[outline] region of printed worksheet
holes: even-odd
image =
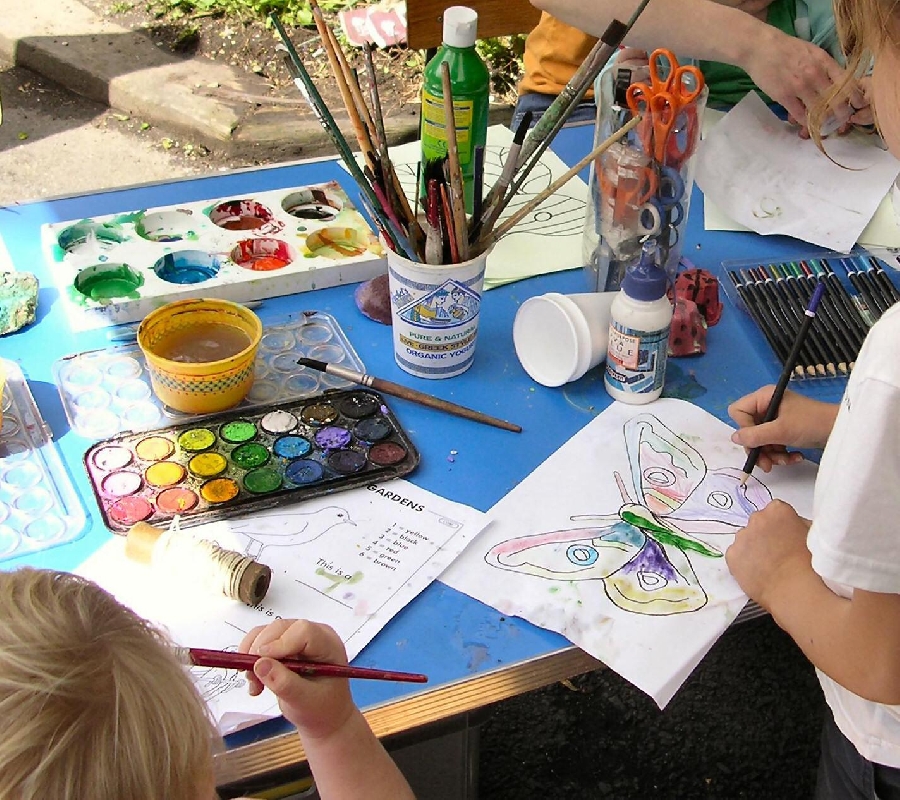
[[[330,495],[238,519],[226,520],[182,530],[181,534],[214,541],[222,547],[243,552],[272,568],[272,583],[264,600],[254,608],[212,593],[177,574],[131,561],[125,555],[125,537],[115,537],[88,559],[76,572],[97,582],[140,615],[166,628],[177,645],[234,651],[247,631],[278,618],[306,618],[329,624],[340,634],[352,661],[380,629],[451,563],[486,523],[486,516],[478,510],[440,498],[402,479]],[[191,670],[224,733],[279,713],[273,697],[268,691],[256,699],[248,696],[243,673],[234,670],[196,668]],[[404,671],[404,664],[370,664],[361,659],[356,665]]]
[[[738,530],[746,525],[749,515],[776,497],[792,504],[801,516],[811,518],[815,465],[808,462],[754,474],[742,485],[744,451],[729,440],[733,429],[697,406],[677,399],[661,399],[645,407],[614,403],[560,448],[487,512],[492,524],[441,577],[441,581],[499,610],[562,634],[665,706],[707,651],[747,603],[747,598],[731,575],[723,556]]]

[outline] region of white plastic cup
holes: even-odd
[[[567,294],[549,293],[528,299],[520,307],[514,320],[513,337],[517,355],[524,369],[533,380],[548,387],[555,387],[578,379],[605,359],[608,343],[610,308],[617,292]]]
[[[459,264],[432,265],[410,261],[385,245],[387,258],[391,307],[394,353],[396,362],[401,369],[414,376],[432,379],[452,377],[466,371],[473,363],[477,336],[484,276],[489,249],[473,259]]]

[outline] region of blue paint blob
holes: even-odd
[[[181,251],[167,254],[158,260],[153,267],[155,274],[162,280],[172,284],[184,285],[200,283],[214,278],[220,270],[220,262],[217,256],[201,251]]]
[[[285,470],[285,479],[290,482],[296,485],[304,485],[313,483],[321,479],[324,473],[324,469],[323,465],[315,461],[307,459],[298,459],[289,463]]]
[[[354,434],[361,440],[367,442],[376,442],[382,440],[392,433],[393,427],[389,421],[383,417],[371,417],[361,420],[354,428]]]
[[[351,440],[351,432],[345,428],[334,426],[328,426],[316,432],[315,437],[316,444],[321,448],[327,450],[336,450],[347,446]]]
[[[309,453],[312,449],[312,444],[304,437],[293,435],[288,435],[276,439],[272,446],[273,452],[278,456],[288,459],[292,459],[301,458]]]

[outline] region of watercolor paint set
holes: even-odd
[[[43,550],[77,539],[85,531],[86,515],[53,442],[51,432],[41,416],[21,369],[15,362],[0,359],[0,371],[5,377],[0,404],[0,551],[0,561]]]
[[[176,515],[185,526],[311,498],[406,475],[418,465],[419,453],[379,393],[360,388],[328,392],[297,402],[285,403],[252,412],[236,409],[171,427],[113,437],[90,446],[83,459],[104,523],[114,532],[124,532],[138,521],[167,525]]]
[[[851,372],[868,330],[900,297],[900,278],[896,266],[896,256],[888,251],[860,252],[847,254],[828,252],[815,253],[789,262],[769,263],[738,261],[723,261],[725,292],[737,306],[743,310],[765,339],[781,370],[796,338],[817,283],[825,283],[825,289],[792,375],[792,380],[828,378],[846,378]]]
[[[42,248],[73,330],[84,330],[140,320],[150,311],[170,301],[211,296],[240,303],[366,280],[386,271],[383,251],[373,230],[336,181],[323,184],[264,192],[245,197],[231,197],[42,225]]]
[[[89,439],[98,440],[126,431],[138,432],[195,418],[165,406],[152,391],[145,358],[137,344],[132,343],[70,355],[56,361],[53,367],[53,374],[66,415],[73,431]],[[307,311],[293,314],[265,327],[257,354],[254,381],[248,396],[236,407],[242,410],[310,397],[330,389],[346,388],[354,384],[341,378],[301,367],[297,362],[300,357],[310,357],[363,372],[362,362],[334,316],[318,311]]]

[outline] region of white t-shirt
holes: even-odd
[[[868,334],[851,376],[829,441],[823,453],[815,488],[814,519],[807,538],[814,569],[834,592],[848,598],[855,588],[881,593],[900,593],[900,304],[887,312]],[[900,768],[900,706],[889,706],[864,700],[818,672],[823,691],[839,728],[868,761]]]

